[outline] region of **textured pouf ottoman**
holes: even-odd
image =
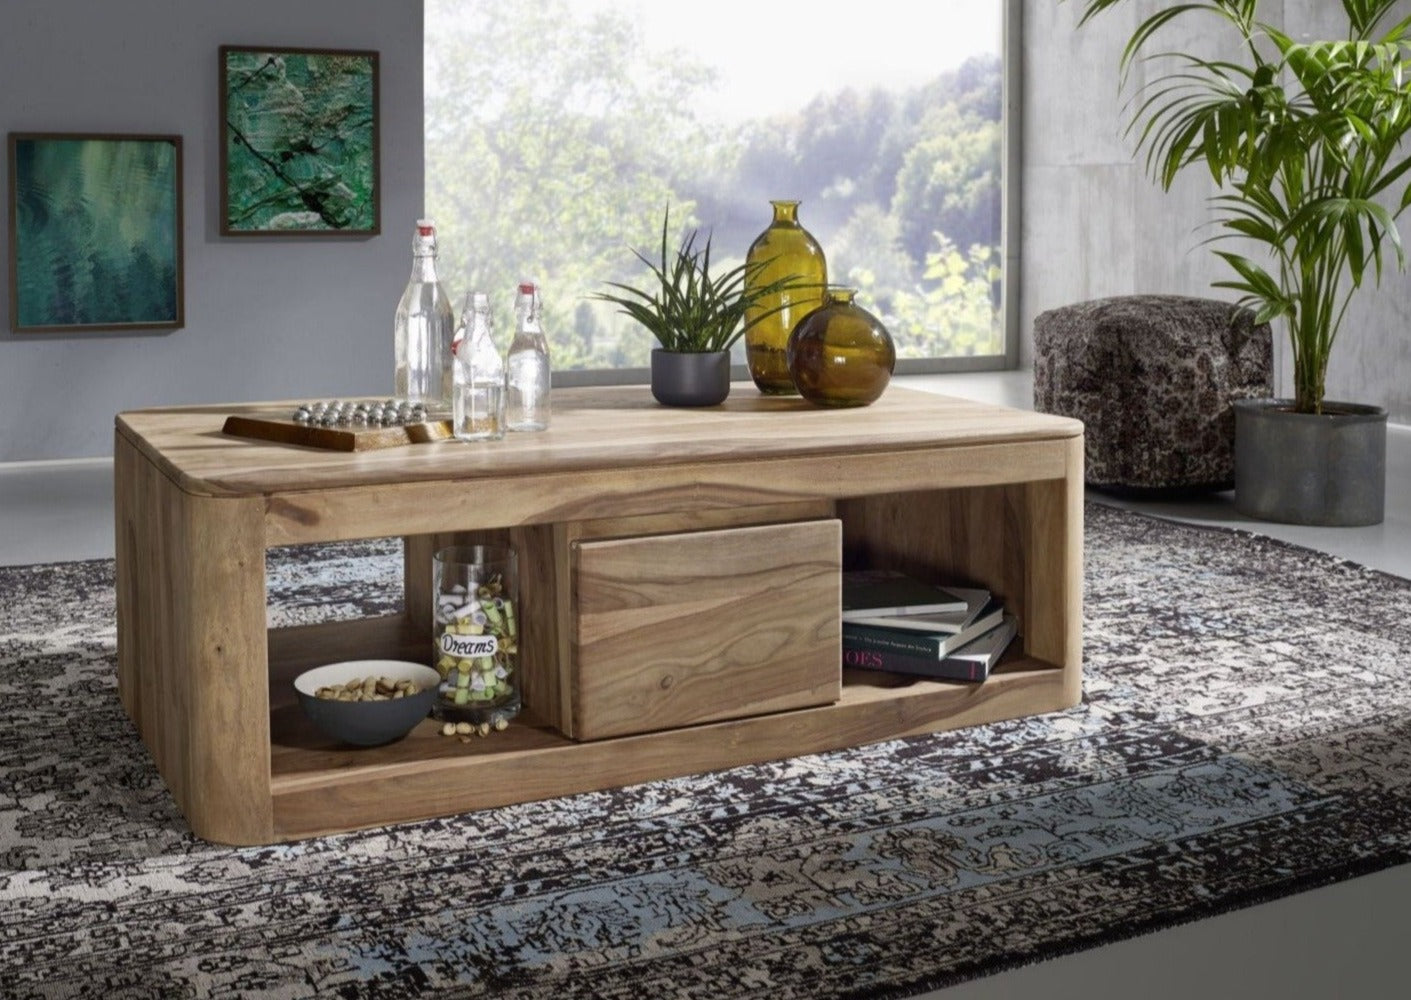
[[[1272,348],[1269,324],[1254,325],[1252,312],[1228,303],[1199,298],[1164,295],[1132,295],[1095,300],[1046,311],[1036,318],[1034,328],[1034,404],[1037,411],[1081,419],[1085,424],[1085,477],[1088,485],[1118,492],[1179,492],[1233,488],[1233,399],[1272,395]]]

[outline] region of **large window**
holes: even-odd
[[[739,262],[771,217],[770,198],[799,199],[799,219],[825,248],[831,283],[856,286],[860,303],[882,317],[897,344],[902,370],[1000,367],[1014,360],[1014,336],[1007,330],[1006,207],[1009,203],[1006,130],[1016,127],[1005,84],[1005,7],[1017,18],[1018,0],[982,0],[773,3],[756,0],[717,0],[704,7],[649,0],[426,0],[426,205],[440,232],[442,279],[457,301],[470,289],[490,291],[500,323],[507,323],[515,282],[527,277],[540,281],[556,371],[644,368],[654,342],[648,333],[591,296],[606,280],[641,281],[643,270],[630,251],[658,248],[663,211],[670,205],[672,223],[711,236],[713,259],[727,267]]]

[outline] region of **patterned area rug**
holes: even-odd
[[[1190,527],[1088,505],[1084,701],[1070,712],[410,825],[256,849],[219,848],[191,836],[115,697],[113,567],[106,560],[0,570],[0,939],[0,994],[9,997],[269,997],[722,998],[767,996],[774,1000],[901,996],[1408,861],[1411,849],[1411,582],[1253,535]],[[388,611],[401,601],[380,582],[399,575],[396,543],[376,542],[271,552],[271,619],[278,623]]]

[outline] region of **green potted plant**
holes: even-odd
[[[1399,152],[1411,118],[1411,18],[1384,29],[1381,24],[1399,0],[1340,0],[1348,24],[1345,38],[1299,42],[1258,18],[1259,0],[1207,0],[1165,7],[1140,22],[1121,55],[1123,79],[1165,24],[1192,15],[1214,16],[1237,36],[1239,55],[1216,59],[1169,51],[1149,56],[1172,64],[1132,98],[1130,129],[1154,177],[1168,190],[1179,172],[1193,164],[1208,170],[1221,190],[1213,199],[1221,232],[1211,239],[1242,237],[1268,252],[1265,264],[1231,251],[1217,251],[1234,273],[1216,286],[1238,291],[1260,322],[1281,320],[1287,329],[1294,369],[1294,398],[1236,402],[1236,508],[1254,517],[1308,524],[1373,524],[1382,521],[1385,486],[1385,408],[1325,399],[1326,369],[1350,300],[1391,263],[1404,270],[1405,259],[1396,220],[1411,201],[1410,160]],[[1127,0],[1084,0],[1080,25]]]
[[[770,262],[742,264],[715,276],[710,272],[711,238],[698,248],[698,232],[692,229],[673,252],[668,247],[670,217],[669,206],[663,220],[659,262],[634,249],[633,254],[647,267],[654,280],[646,290],[617,282],[605,282],[621,293],[597,292],[592,297],[614,304],[653,334],[660,345],[651,355],[651,391],[663,405],[706,406],[718,404],[728,396],[730,385],[730,349],[748,329],[779,310],[770,309],[745,322],[746,310],[769,295],[800,286],[801,278],[787,277],[751,288],[749,279]]]

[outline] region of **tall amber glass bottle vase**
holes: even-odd
[[[762,393],[773,395],[797,394],[789,369],[786,352],[789,335],[796,324],[807,314],[823,304],[827,280],[825,255],[818,242],[798,221],[798,200],[773,200],[773,222],[751,245],[746,258],[747,265],[765,264],[752,272],[750,284],[762,285],[793,276],[809,286],[764,297],[744,314],[747,322],[779,305],[784,307],[753,326],[745,334],[747,362],[752,379]]]

